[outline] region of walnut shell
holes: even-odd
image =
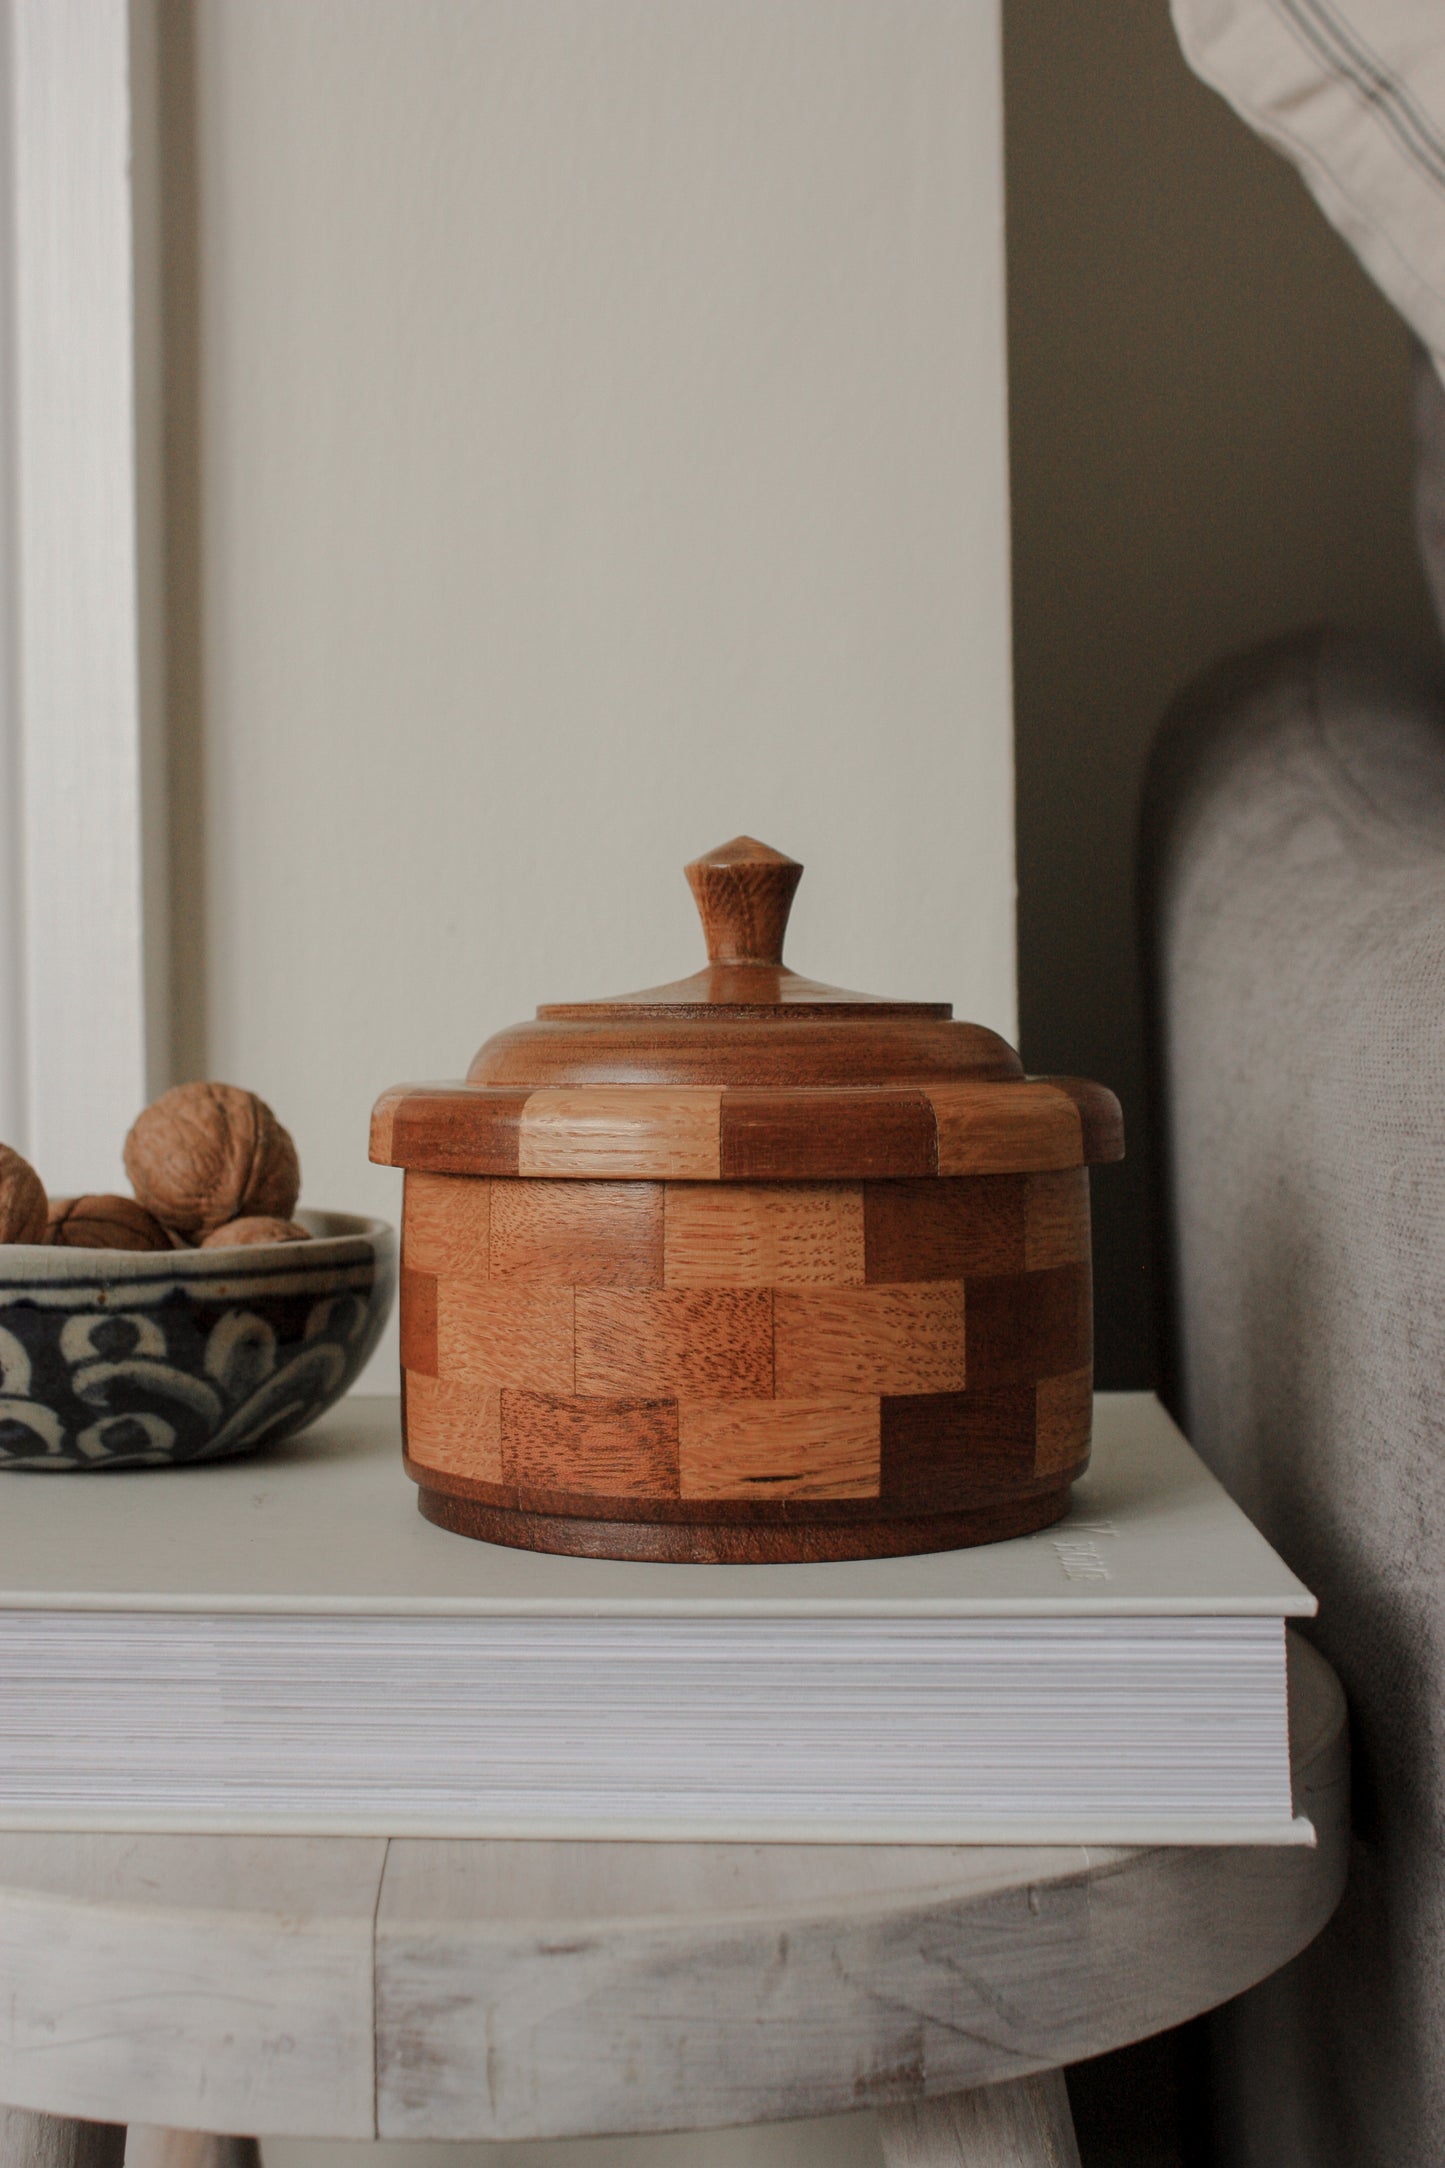
[[[35,1171],[25,1159],[10,1147],[0,1144],[0,1243],[37,1243],[46,1240],[47,1201],[44,1187]]]
[[[190,1083],[169,1089],[139,1116],[126,1139],[124,1163],[137,1198],[167,1228],[196,1240],[236,1219],[261,1215],[290,1221],[300,1190],[300,1171],[293,1141],[269,1107],[253,1093],[221,1083]]]
[[[165,1228],[134,1199],[115,1194],[88,1194],[73,1198],[54,1198],[50,1201],[47,1240],[55,1246],[140,1252],[169,1251],[170,1244]]]
[[[298,1222],[273,1216],[251,1215],[237,1219],[211,1231],[203,1237],[199,1246],[205,1250],[233,1246],[246,1246],[263,1243],[286,1243],[311,1240],[310,1230]]]

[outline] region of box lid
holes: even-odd
[[[1119,1103],[1103,1087],[1072,1079],[1027,1080],[1016,1052],[991,1029],[953,1019],[950,1003],[897,1000],[833,988],[803,977],[783,964],[785,926],[803,868],[797,861],[749,837],[738,837],[689,864],[685,871],[702,919],[709,962],[688,979],[596,1001],[541,1006],[533,1020],[497,1033],[478,1051],[462,1084],[398,1088],[379,1101],[373,1120],[373,1159],[435,1172],[717,1179],[786,1179],[1024,1171],[1071,1166],[1123,1156]]]

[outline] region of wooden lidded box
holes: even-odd
[[[551,1007],[487,1041],[463,1083],[395,1088],[374,1109],[371,1158],[406,1170],[400,1303],[406,1461],[426,1517],[460,1533],[504,1544],[609,1557],[718,1562],[837,1559],[951,1548],[1026,1533],[1057,1519],[1089,1457],[1093,1373],[1088,1165],[1122,1156],[1122,1116],[1110,1091],[1072,1078],[1026,1079],[1014,1050],[987,1028],[953,1021],[949,1004],[889,1001],[819,986],[782,967],[783,934],[801,866],[742,837],[686,868],[706,933],[709,965],[690,979],[613,1000]]]

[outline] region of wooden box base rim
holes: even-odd
[[[785,1526],[599,1519],[547,1514],[492,1505],[419,1485],[418,1504],[421,1514],[433,1524],[469,1538],[515,1548],[618,1560],[686,1564],[755,1564],[823,1562],[908,1555],[965,1548],[1031,1534],[1058,1521],[1068,1509],[1071,1485],[1067,1480],[1057,1488],[1022,1499],[999,1502],[975,1511],[835,1522],[795,1522]]]

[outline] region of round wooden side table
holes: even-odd
[[[127,2123],[180,2131],[394,2139],[513,2139],[697,2129],[873,2107],[890,2168],[1055,2168],[1078,2160],[1060,2067],[1171,2026],[1242,1991],[1298,1953],[1327,1921],[1344,1884],[1348,1806],[1345,1709],[1335,1676],[1309,1646],[1291,1637],[1290,1692],[1295,1804],[1317,1827],[1317,1848],[902,1847],[41,1835],[0,1837],[0,2098],[13,2104],[0,2127],[0,2168],[119,2168]],[[255,2147],[231,2142],[208,2152],[240,2163]]]

